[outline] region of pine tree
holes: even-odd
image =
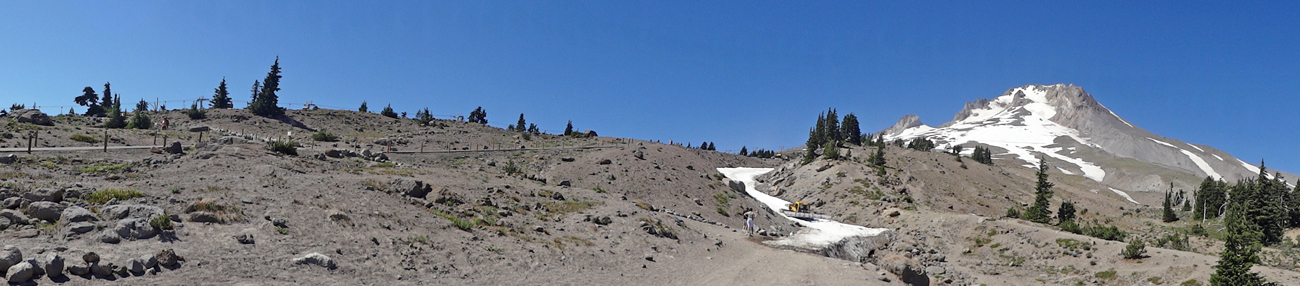
[[[358,109],[358,112],[366,113],[368,112],[368,108],[367,103],[368,102],[364,101],[363,102]]]
[[[104,108],[99,104],[100,100],[99,96],[92,87],[86,86],[88,87],[83,88],[83,95],[74,98],[74,102],[80,105],[88,107],[85,114],[87,116],[99,116],[104,114],[105,112]]]
[[[836,110],[832,108],[828,110],[825,120],[823,135],[825,136],[825,142],[831,142],[837,144],[844,141],[839,129],[839,119]]]
[[[1032,206],[1025,211],[1024,216],[1027,220],[1040,223],[1048,223],[1051,218],[1051,212],[1048,208],[1050,207],[1050,199],[1053,193],[1051,189],[1055,184],[1048,182],[1048,176],[1047,172],[1048,168],[1045,158],[1039,157],[1040,162],[1039,169],[1036,175],[1037,181],[1035,192],[1035,200]]]
[[[846,138],[845,142],[849,144],[860,145],[862,144],[861,132],[856,114],[850,113],[844,116],[841,127],[841,134]]]
[[[430,123],[433,119],[432,115],[431,115],[429,110],[427,107],[417,112],[415,116],[415,120],[419,121],[422,124],[426,125]]]
[[[521,113],[517,122],[516,126],[516,130],[512,130],[522,132],[526,131],[526,123],[523,112]]]
[[[879,167],[883,167],[886,163],[884,149],[885,145],[877,145],[877,150],[869,159],[872,165]]]
[[[141,99],[136,106],[136,109],[133,113],[133,115],[130,120],[126,127],[130,129],[150,129],[152,126],[152,122],[150,118],[145,114],[148,109],[148,103],[142,99]]]
[[[747,147],[743,145],[741,150],[740,148],[739,155],[744,156],[748,156],[748,154]]]
[[[218,87],[214,89],[214,94],[211,100],[211,107],[217,109],[226,109],[233,108],[233,104],[228,92],[225,78],[224,77]]]
[[[1222,208],[1226,203],[1227,198],[1226,193],[1228,188],[1226,182],[1216,180],[1211,177],[1207,176],[1203,181],[1195,192],[1195,198],[1196,202],[1193,211],[1193,218],[1202,220],[1218,217]]]
[[[838,148],[834,142],[828,142],[824,147],[823,158],[830,160],[836,160],[840,159],[840,154]]]
[[[1075,219],[1075,209],[1074,204],[1070,201],[1063,201],[1061,205],[1059,206],[1057,215],[1058,223],[1059,224],[1072,221]]]
[[[121,113],[120,99],[115,97],[111,100],[107,101],[112,103],[112,107],[108,108],[109,117],[107,121],[105,121],[104,125],[106,128],[117,129],[121,128],[126,127],[126,123],[124,118]]]
[[[1173,209],[1172,192],[1173,187],[1173,183],[1171,181],[1170,186],[1170,191],[1166,192],[1164,200],[1162,204],[1163,209],[1162,214],[1162,221],[1166,223],[1177,221],[1178,219]]]
[[[393,118],[397,118],[398,115],[397,115],[391,107],[391,103],[382,110],[380,114],[387,117]]]
[[[474,123],[487,124],[488,122],[486,119],[486,112],[481,106],[470,112],[469,122]]]
[[[1225,227],[1224,236],[1224,247],[1220,254],[1220,259],[1215,267],[1216,271],[1210,278],[1210,285],[1236,286],[1241,285],[1265,285],[1265,279],[1257,273],[1250,272],[1250,268],[1261,261],[1258,255],[1262,247],[1260,241],[1262,234],[1258,226],[1248,218],[1247,206],[1240,202],[1234,202],[1229,204],[1227,213],[1223,223]]]
[[[115,104],[115,99],[111,91],[111,83],[107,82],[104,85],[103,93],[103,97],[101,101],[103,107],[106,112],[110,110],[108,109]]]
[[[565,127],[563,135],[568,136],[572,135],[573,131],[573,127],[572,122],[573,121],[569,120]]]
[[[284,109],[278,106],[278,96],[276,92],[282,90],[278,87],[281,77],[281,70],[278,64],[278,57],[277,57],[266,77],[261,83],[260,91],[255,92],[253,100],[247,108],[256,115],[272,118],[280,116],[284,114]],[[255,89],[258,84],[255,83]]]
[[[528,128],[527,131],[527,132],[535,134],[540,134],[540,131],[537,125],[533,123],[530,123]]]

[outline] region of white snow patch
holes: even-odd
[[[1227,161],[1223,159],[1223,158],[1216,154],[1211,154],[1212,156],[1221,161]]]
[[[1213,169],[1204,159],[1188,150],[1179,149],[1182,153],[1189,157],[1199,168],[1209,176],[1213,177],[1215,179],[1220,179],[1223,177]]]
[[[1260,168],[1259,168],[1239,159],[1238,158],[1239,163],[1244,167],[1252,172],[1252,173],[1257,174],[1261,171]]]
[[[1067,175],[1074,175],[1076,174],[1072,172],[1058,167],[1057,169],[1061,172]]]
[[[780,210],[788,208],[789,202],[763,193],[756,190],[754,177],[770,172],[773,168],[718,168],[717,170],[725,176],[733,180],[743,182],[746,188],[745,192],[766,205],[776,213],[787,219],[797,222],[807,227],[797,231],[794,235],[778,240],[768,242],[772,244],[815,248],[825,247],[849,237],[860,236],[876,236],[888,230],[887,228],[872,228],[826,220],[819,220],[810,222],[787,217]]]
[[[1123,197],[1132,203],[1140,205],[1140,203],[1136,201],[1130,196],[1125,192],[1114,188],[1110,188],[1108,187],[1111,191]]]
[[[1125,120],[1121,117],[1116,114],[1112,111],[1109,112],[1123,123],[1132,128],[1136,128],[1135,126]],[[1107,110],[1109,111],[1108,107]]]
[[[1159,144],[1178,149],[1179,148],[1173,145],[1153,138],[1147,138],[1147,139]]]
[[[1199,147],[1196,146],[1196,145],[1188,143],[1187,145],[1201,152],[1205,152],[1204,150]]]
[[[1039,152],[1051,157],[1077,165],[1085,177],[1100,182],[1105,178],[1106,173],[1102,168],[1091,162],[1055,153],[1063,149],[1058,147],[1046,147],[1054,145],[1057,138],[1067,136],[1082,144],[1096,146],[1078,135],[1077,131],[1048,120],[1057,113],[1055,108],[1047,103],[1046,92],[1032,87],[1016,90],[992,100],[986,108],[972,111],[972,115],[951,125],[941,128],[922,126],[910,128],[895,136],[888,136],[887,140],[908,139],[921,136],[947,142],[968,142],[973,141],[1006,149],[1008,154],[1014,155],[1031,164],[1037,164],[1038,160],[1033,153]],[[1022,107],[1012,107],[1016,91],[1023,92],[1030,102]],[[1019,124],[1013,125],[1018,120]]]

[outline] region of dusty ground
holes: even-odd
[[[724,284],[901,285],[900,276],[879,259],[888,255],[904,256],[931,271],[924,275],[931,284],[977,285],[1084,284],[1139,285],[1207,281],[1220,246],[1214,239],[1192,237],[1192,253],[1148,246],[1148,259],[1118,259],[1124,244],[1060,232],[1053,227],[1000,218],[1007,208],[1031,201],[1033,170],[1012,166],[984,166],[967,159],[965,168],[950,155],[890,148],[885,177],[858,162],[872,150],[851,147],[852,160],[801,165],[778,159],[759,159],[624,138],[529,135],[464,122],[439,120],[426,127],[413,120],[336,110],[290,111],[284,121],[260,118],[239,110],[210,110],[206,120],[190,120],[178,111],[154,116],[170,118],[172,131],[109,130],[109,146],[139,146],[180,140],[185,154],[154,153],[146,150],[14,152],[19,161],[0,166],[0,198],[20,197],[43,189],[69,191],[69,198],[61,203],[97,211],[114,204],[140,204],[159,207],[181,219],[169,234],[111,244],[96,238],[114,222],[104,221],[91,233],[69,235],[67,222],[10,223],[0,234],[4,244],[17,246],[27,258],[50,250],[64,254],[69,264],[80,264],[80,253],[94,251],[113,263],[170,248],[185,258],[181,267],[152,274],[124,277],[72,276],[73,284],[415,285],[444,284],[716,285]],[[726,184],[716,167],[775,167],[758,187],[791,201],[817,202],[816,210],[846,222],[893,229],[893,240],[878,244],[878,252],[849,260],[827,257],[821,250],[772,248],[740,231],[742,210],[766,208]],[[1053,172],[1058,189],[1053,206],[1066,198],[1089,210],[1082,220],[1114,223],[1137,237],[1152,239],[1191,223],[1160,224],[1153,208],[1135,205],[1085,179]],[[105,133],[92,118],[57,118],[55,127],[8,123],[0,133],[0,148],[23,146],[31,130],[39,133],[38,147],[103,146],[70,139],[74,133],[102,139]],[[188,209],[204,198],[224,207],[224,222],[196,223]],[[756,223],[767,232],[785,234],[798,230],[798,225],[764,210]],[[85,194],[111,189],[139,191],[145,196],[104,203],[89,201]],[[304,144],[296,157],[269,152],[264,139],[292,139]],[[385,152],[386,160],[318,156],[333,149]],[[338,264],[336,270],[290,261],[312,251],[328,255]],[[1296,271],[1256,267],[1273,281],[1297,285]],[[313,142],[309,135],[322,130],[341,136],[339,142]],[[1147,205],[1160,205],[1158,195],[1133,193],[1134,198]],[[410,180],[427,185],[428,194],[411,194]],[[256,243],[242,245],[233,236],[252,233]],[[48,285],[60,280],[40,276],[33,284]],[[203,134],[186,131],[198,125],[213,129]],[[1117,271],[1114,278],[1097,277],[1109,269]],[[277,227],[269,219],[284,219],[286,227]]]

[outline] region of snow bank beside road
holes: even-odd
[[[756,190],[754,177],[770,172],[773,168],[718,168],[719,172],[732,180],[744,183],[746,193],[768,206],[775,212],[789,220],[796,221],[806,226],[790,236],[782,239],[766,242],[775,245],[808,248],[823,248],[846,238],[857,236],[875,236],[889,230],[885,228],[872,228],[826,220],[820,220],[809,222],[788,217],[781,213],[781,209],[786,209],[790,202],[763,193]]]

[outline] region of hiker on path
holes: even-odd
[[[752,209],[747,209],[743,214],[745,220],[745,224],[744,228],[751,237],[754,232],[754,226],[753,221],[755,214]]]

